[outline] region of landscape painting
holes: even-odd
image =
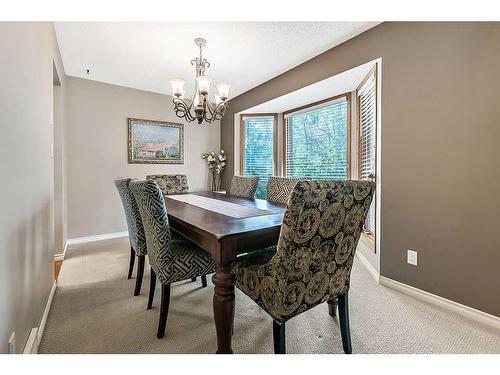
[[[129,163],[146,163],[169,164],[183,164],[184,160],[183,141],[183,125],[181,124],[167,122],[128,118],[128,159]]]

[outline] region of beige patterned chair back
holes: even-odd
[[[150,175],[146,176],[146,180],[154,180],[158,185],[163,195],[167,195],[184,193],[188,192],[188,184],[186,175],[174,174],[169,175]]]
[[[289,200],[282,227],[276,253],[270,261],[260,269],[256,269],[259,275],[252,276],[251,272],[245,276],[249,279],[261,280],[258,284],[259,304],[263,304],[268,312],[279,321],[284,321],[325,301],[348,291],[351,270],[356,249],[375,189],[374,183],[367,181],[298,181]]]
[[[258,177],[253,177],[233,176],[230,187],[229,194],[235,196],[254,199],[257,188],[260,178]]]

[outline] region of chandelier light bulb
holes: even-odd
[[[183,79],[179,78],[173,78],[175,79],[171,79],[170,81],[172,88],[172,92],[174,96],[179,97],[183,95],[184,91],[184,86],[185,82]]]
[[[203,95],[207,95],[209,91],[211,82],[212,81],[209,77],[202,75],[203,76],[198,76],[196,79],[200,93]]]
[[[216,86],[220,97],[222,100],[223,101],[227,100],[229,96],[230,85],[225,83],[221,83]]]

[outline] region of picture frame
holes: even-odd
[[[128,164],[184,164],[184,125],[179,123],[151,120],[131,118],[127,118],[128,128]]]

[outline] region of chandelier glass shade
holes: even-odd
[[[230,86],[229,84],[223,83],[216,85],[217,91],[212,102],[209,96],[212,79],[204,74],[206,69],[210,67],[210,63],[202,57],[202,49],[206,44],[206,40],[201,38],[196,38],[195,43],[199,48],[199,56],[191,61],[191,65],[196,66],[196,76],[194,93],[191,101],[187,103],[184,97],[184,89],[185,81],[180,78],[175,78],[170,80],[172,88],[174,111],[179,118],[183,118],[189,122],[197,120],[198,124],[204,122],[211,123],[222,118],[227,108]]]

